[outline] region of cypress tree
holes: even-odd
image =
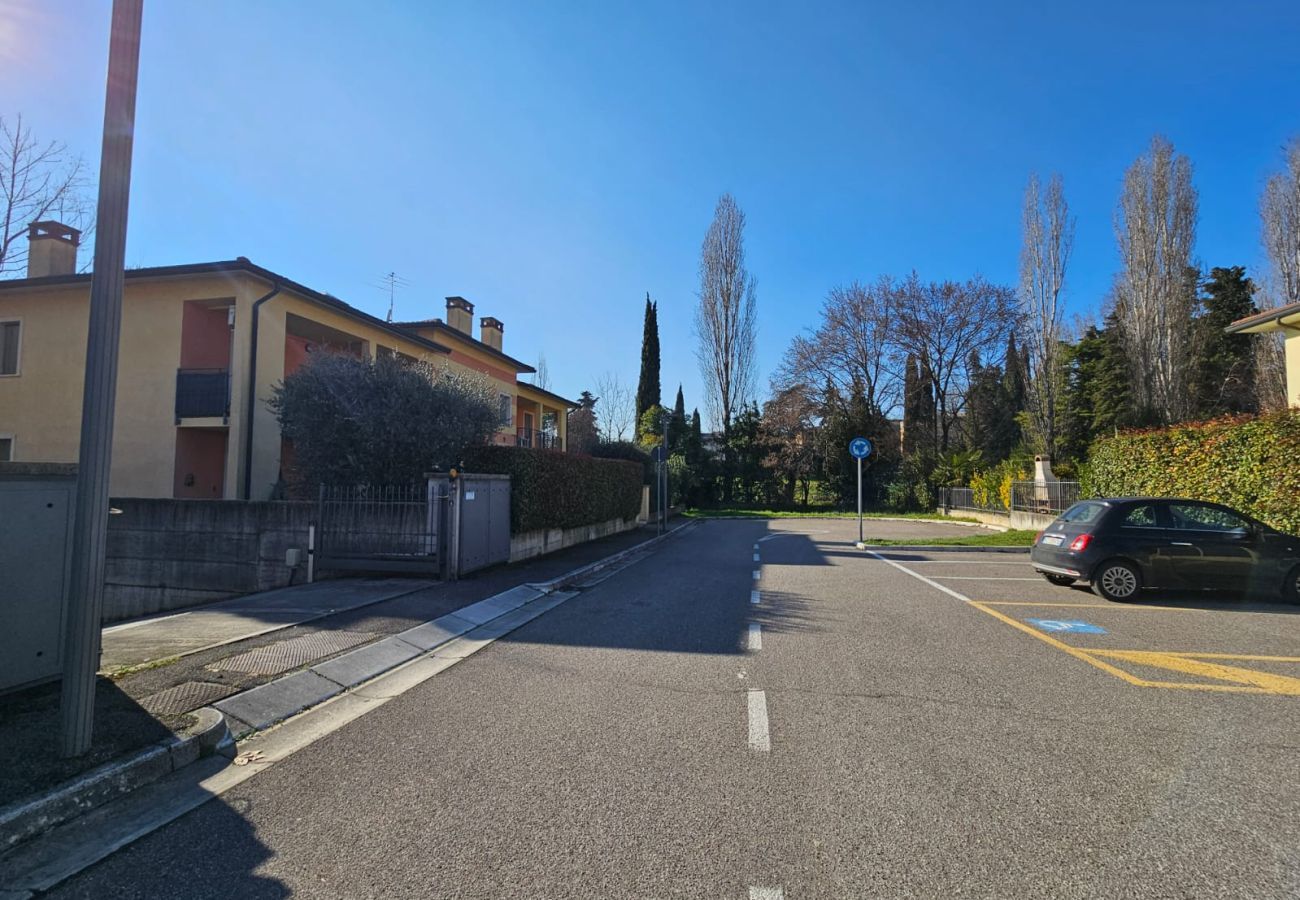
[[[669,427],[669,444],[671,452],[676,453],[682,452],[689,427],[684,406],[684,396],[680,383],[673,411],[671,415]]]
[[[639,425],[645,412],[661,403],[660,376],[660,350],[657,317],[657,304],[652,302],[647,292],[644,318],[641,366],[636,398],[636,420]]]

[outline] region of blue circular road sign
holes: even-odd
[[[863,459],[869,456],[872,451],[872,444],[868,439],[861,437],[857,437],[852,440],[849,445],[849,451],[852,457],[856,459]]]

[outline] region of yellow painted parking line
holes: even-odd
[[[1294,663],[1300,664],[1300,657],[1260,655],[1236,654],[1191,651],[1157,651],[1164,655],[1205,659],[1216,659],[1248,661]]]
[[[1102,603],[1073,603],[1051,602],[1015,601],[978,601],[991,606],[1064,607],[1069,608],[1094,608],[1120,610],[1147,610],[1181,612],[1195,612],[1220,611],[1191,607],[1174,607],[1132,604]]]
[[[1065,643],[1028,625],[989,607],[978,601],[967,600],[968,605],[978,609],[1017,629],[1029,634],[1062,651],[1119,678],[1137,686],[1148,686],[1148,682],[1092,656],[1089,652]]]
[[[1205,678],[1258,688],[1269,693],[1300,696],[1300,679],[1258,670],[1207,662],[1187,656],[1151,651],[1141,651],[1091,650],[1094,655],[1155,668],[1160,668]]]
[[[1223,693],[1240,693],[1300,696],[1300,679],[1242,667],[1204,662],[1208,659],[1226,659],[1243,661],[1300,663],[1300,657],[1256,656],[1191,652],[1088,649],[1072,646],[992,607],[996,605],[1021,606],[1046,606],[1050,605],[1120,609],[1172,609],[1176,611],[1206,611],[1197,608],[1099,604],[1044,604],[1021,601],[977,601],[880,554],[868,551],[871,556],[949,596],[1102,671],[1135,686]],[[1198,683],[1153,681],[1141,678],[1106,661],[1103,656],[1137,665],[1145,665],[1210,679],[1215,682]]]

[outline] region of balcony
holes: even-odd
[[[531,430],[520,428],[517,431],[517,446],[540,449],[563,450],[563,441],[555,432]]]
[[[228,418],[230,410],[230,372],[224,369],[178,369],[177,374],[175,405],[175,416],[178,421],[185,418]]]

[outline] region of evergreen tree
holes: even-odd
[[[583,391],[579,398],[578,407],[567,414],[567,451],[574,453],[589,454],[598,441],[597,415],[594,409],[598,399],[588,391]]]
[[[689,429],[685,442],[684,452],[688,463],[696,466],[704,461],[704,452],[701,419],[698,407],[691,414]]]
[[[1088,445],[1096,438],[1144,422],[1134,409],[1130,380],[1130,367],[1114,311],[1106,317],[1103,327],[1090,326],[1066,354],[1060,448],[1063,457],[1078,461],[1086,457]]]
[[[657,319],[657,304],[652,302],[647,292],[644,318],[640,373],[636,397],[636,420],[639,426],[647,410],[659,405],[661,401],[660,374],[660,349]]]
[[[689,428],[684,405],[684,397],[681,385],[679,387],[669,425],[669,445],[673,453],[683,452],[684,444]]]
[[[936,443],[937,415],[933,374],[928,366],[909,355],[907,359],[904,383],[904,420],[903,451],[905,456],[926,455],[934,449]]]
[[[1203,310],[1195,325],[1194,355],[1190,372],[1193,397],[1191,415],[1195,418],[1208,418],[1225,414],[1257,411],[1255,392],[1255,358],[1251,335],[1226,334],[1224,329],[1233,322],[1257,312],[1253,299],[1254,286],[1241,266],[1213,268],[1203,285],[1199,301]]]
[[[970,373],[966,407],[966,428],[967,446],[979,452],[984,464],[993,465],[1005,458],[1010,449],[1008,434],[1008,412],[1011,402],[1008,393],[1008,379],[1000,367],[982,365],[977,352],[972,354],[969,364]]]

